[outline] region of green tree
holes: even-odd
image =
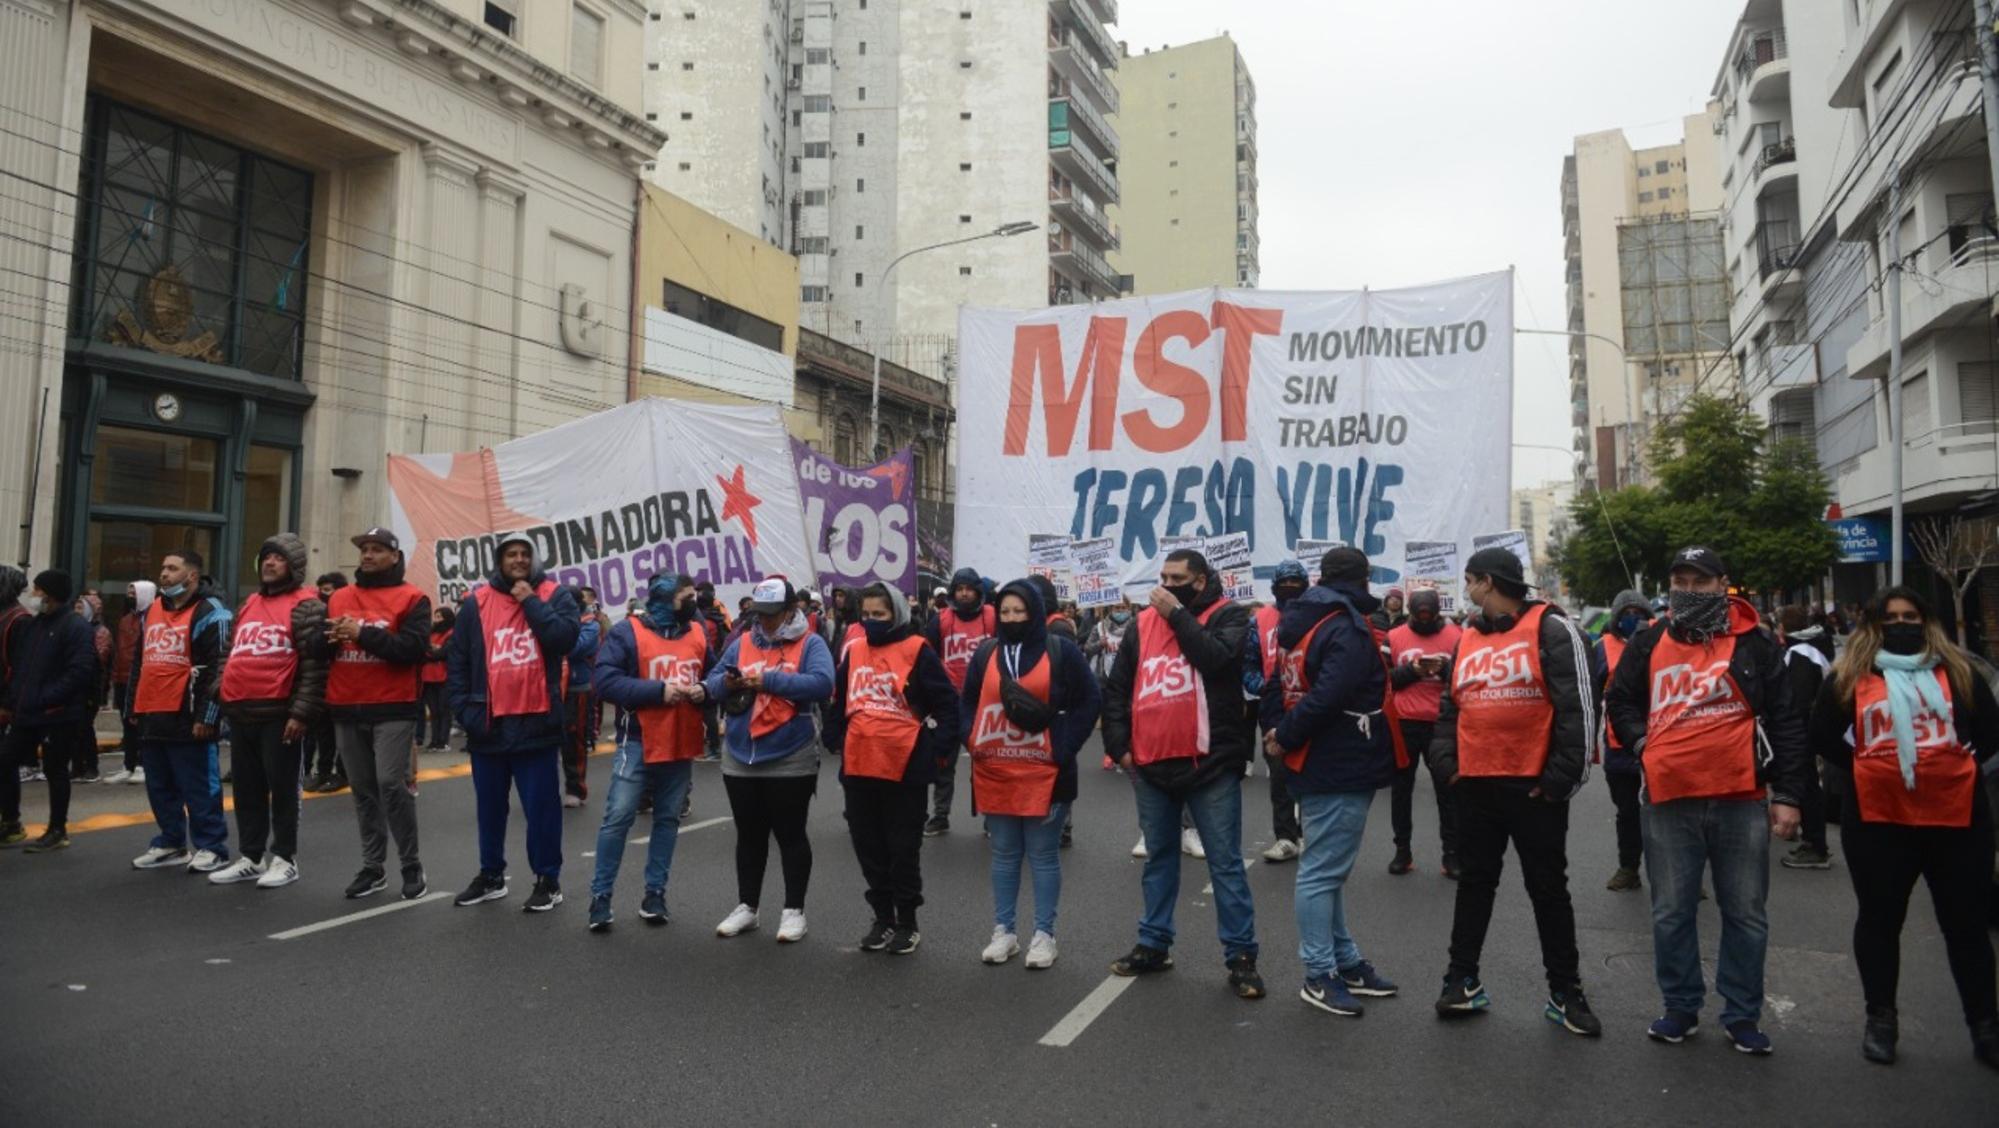
[[[1821,517],[1831,498],[1831,489],[1812,448],[1799,440],[1785,440],[1768,445],[1761,458],[1747,510],[1748,521],[1741,534],[1740,563],[1729,556],[1739,582],[1758,590],[1777,591],[1807,587],[1823,577],[1837,558],[1837,543]]]

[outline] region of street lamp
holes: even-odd
[[[969,243],[996,237],[1009,237],[1037,230],[1040,225],[1027,221],[1016,221],[1003,224],[987,232],[919,247],[905,252],[893,259],[877,280],[875,297],[878,317],[885,286],[889,276],[901,261],[922,252]],[[870,434],[869,449],[873,458],[879,458],[879,395],[881,379],[882,340],[877,336],[872,369],[870,408]]]

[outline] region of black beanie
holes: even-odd
[[[52,606],[67,606],[71,600],[74,590],[71,578],[66,572],[50,569],[37,574],[32,585],[43,593],[48,604]]]
[[[1321,558],[1319,580],[1322,584],[1345,583],[1365,583],[1369,577],[1370,569],[1368,558],[1359,549],[1348,546],[1338,546],[1327,551]]]

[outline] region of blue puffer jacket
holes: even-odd
[[[1263,723],[1285,749],[1308,748],[1302,771],[1290,773],[1287,783],[1295,793],[1369,792],[1390,784],[1395,768],[1392,738],[1386,716],[1381,711],[1388,676],[1366,616],[1380,604],[1361,584],[1317,585],[1290,601],[1278,622],[1278,644],[1288,651],[1318,626],[1304,660],[1310,688],[1294,708],[1284,709],[1280,685],[1267,685],[1261,706]]]
[[[724,742],[729,754],[742,763],[754,764],[784,758],[812,744],[819,737],[817,719],[811,706],[832,699],[836,674],[832,653],[822,637],[807,632],[797,671],[765,672],[763,679],[764,692],[797,704],[797,714],[778,729],[761,738],[752,740],[750,728],[751,709],[732,715],[724,711]],[[727,667],[741,667],[738,656],[743,636],[729,642],[719,660],[702,683],[709,698],[721,702],[729,695],[723,684]],[[745,634],[754,637],[760,646],[769,645],[758,623]]]
[[[547,682],[548,710],[544,713],[492,718],[489,711],[484,636],[480,621],[479,600],[512,598],[504,593],[512,586],[496,572],[462,605],[447,646],[447,699],[454,716],[467,733],[467,751],[475,754],[508,755],[544,752],[562,745],[565,714],[561,691],[562,663],[576,645],[581,626],[579,605],[568,588],[557,586],[546,602],[532,595],[520,605],[540,649]],[[538,570],[528,581],[538,588],[545,578]]]

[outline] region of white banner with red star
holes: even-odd
[[[391,524],[404,544],[408,579],[442,602],[453,603],[494,570],[496,545],[501,534],[524,532],[535,546],[540,565],[559,583],[591,587],[614,614],[643,594],[649,576],[677,571],[716,584],[718,596],[731,602],[765,576],[781,574],[806,587],[814,574],[789,439],[776,406],[724,406],[646,399],[477,452],[399,455],[388,459]]]

